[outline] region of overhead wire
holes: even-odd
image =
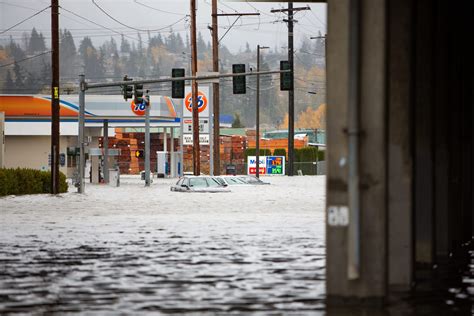
[[[134,0],[135,3],[137,4],[153,10],[164,13],[178,15],[182,16],[187,14],[173,12],[164,10],[153,7],[140,2],[138,0]]]
[[[20,25],[25,22],[40,14],[50,8],[51,8],[51,6],[47,6],[47,7],[41,10],[26,18],[10,27],[2,31],[0,31],[0,35],[5,33],[19,25]]]
[[[16,64],[14,63],[19,63],[32,59],[33,59],[53,52],[51,51],[47,51],[31,56],[18,60],[15,61],[10,63],[0,65],[0,68],[6,67],[8,66]]]
[[[117,19],[111,15],[100,6],[96,3],[96,0],[91,0],[94,5],[102,12],[108,17],[117,23],[130,29],[131,29],[142,32],[154,32],[159,31],[170,28],[171,27],[188,18],[189,16],[190,15],[186,15],[175,22],[169,25],[155,29],[140,29],[126,24]]]

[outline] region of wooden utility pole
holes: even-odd
[[[214,175],[220,175],[220,123],[219,119],[220,115],[220,98],[219,83],[213,83],[213,154],[213,159],[214,167],[213,165]],[[213,66],[213,72],[219,72],[219,59],[218,54],[219,48],[218,27],[218,16],[237,16],[237,18],[232,26],[233,26],[238,19],[242,16],[251,16],[260,15],[260,13],[230,13],[217,14],[217,0],[212,0],[212,23],[211,27],[212,35],[212,44]],[[230,27],[224,35],[225,36],[230,29]]]
[[[256,177],[259,178],[259,173],[260,167],[259,163],[260,155],[260,100],[260,76],[261,75],[257,74],[256,81],[257,79],[256,90]],[[257,45],[257,72],[258,74],[260,70],[260,50],[263,49],[268,49],[269,47]]]
[[[52,61],[51,59],[52,71],[51,98],[51,179],[51,186],[50,190],[52,194],[59,194],[59,185],[60,145],[60,128],[59,79],[59,7],[58,0],[51,0],[51,22],[52,44]]]
[[[295,20],[293,15],[294,11],[310,10],[310,7],[293,8],[293,3],[288,1],[288,9],[279,9],[271,10],[272,13],[279,12],[287,12],[288,18],[283,20],[288,23],[288,60],[290,67],[291,73],[291,89],[289,90],[288,123],[288,175],[293,177],[294,173],[294,50],[293,29]]]
[[[220,175],[220,119],[219,121],[220,113],[220,98],[219,83],[213,83],[213,151],[213,162],[214,164],[213,169],[214,175]],[[219,49],[218,34],[218,27],[217,4],[217,0],[212,0],[212,45],[213,67],[213,72],[219,72],[219,60],[218,53]]]
[[[193,132],[193,172],[195,176],[200,175],[200,154],[199,131],[199,123],[198,100],[198,85],[196,80],[192,80],[192,110]],[[196,27],[196,0],[190,0],[191,28],[191,73],[193,77],[197,75],[197,50]]]

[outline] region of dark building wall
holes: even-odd
[[[465,243],[471,240],[473,231],[473,130],[474,52],[471,48],[473,5],[467,1],[429,0],[390,0],[382,1],[360,0],[359,71],[353,78],[358,78],[358,111],[360,127],[359,136],[359,165],[361,272],[358,278],[350,280],[347,273],[349,244],[348,227],[327,225],[327,291],[329,299],[352,298],[365,300],[374,298],[383,300],[392,289],[405,290],[416,289],[428,279],[443,278],[441,266],[448,266],[458,254],[467,253]],[[328,0],[328,119],[327,123],[328,148],[327,206],[348,205],[348,168],[346,163],[348,154],[348,107],[351,102],[348,88],[351,76],[349,62],[350,52],[349,1]]]

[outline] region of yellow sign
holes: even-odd
[[[54,99],[59,99],[59,87],[54,87],[53,92],[54,90]]]

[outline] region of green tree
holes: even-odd
[[[31,33],[29,42],[28,47],[28,53],[32,54],[46,51],[46,47],[44,38],[42,34],[43,33],[38,33],[35,28],[33,28]]]
[[[246,127],[242,124],[239,113],[234,113],[234,119],[232,124],[232,128],[243,128]]]
[[[61,76],[72,76],[76,75],[75,66],[76,54],[77,56],[76,48],[72,34],[69,30],[65,29],[66,30],[60,31],[60,48],[59,46],[60,54],[59,53],[60,61],[60,72]]]

